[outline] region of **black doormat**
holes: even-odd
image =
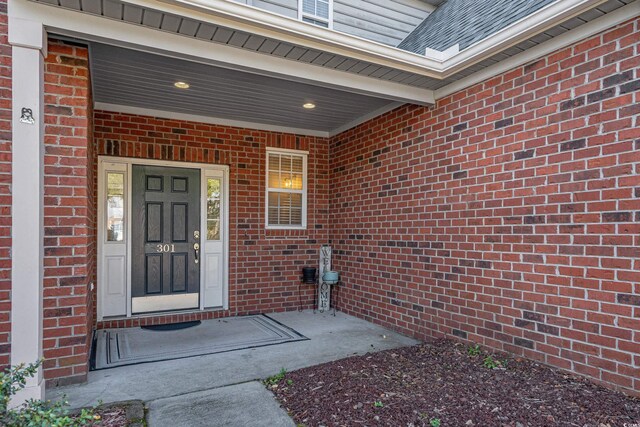
[[[199,356],[308,340],[305,336],[265,315],[252,315],[254,316],[235,317],[206,320],[196,327],[179,330],[175,329],[157,333],[153,330],[148,330],[138,327],[115,329],[103,329],[96,332],[95,370],[112,368],[122,366]],[[166,327],[175,325],[162,325]]]
[[[189,328],[197,326],[201,324],[201,321],[196,321],[184,322],[167,324],[157,325],[153,325],[141,326],[142,329],[154,331],[169,331],[180,330]]]

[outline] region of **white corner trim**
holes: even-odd
[[[640,1],[636,1],[583,25],[578,27],[539,45],[484,69],[435,91],[436,100],[448,96],[461,90],[517,67],[528,63],[534,60],[571,45],[584,39],[590,37],[640,15]]]
[[[10,45],[40,50],[45,58],[47,55],[47,35],[44,30],[42,22],[10,16],[9,18],[8,33],[8,40]]]
[[[426,56],[437,58],[441,61],[445,61],[457,55],[460,51],[460,44],[456,44],[443,51],[439,51],[431,48],[426,48]]]
[[[181,120],[200,123],[258,130],[294,134],[309,136],[322,137],[326,138],[330,136],[329,132],[289,127],[226,119],[197,115],[136,107],[115,104],[96,102],[94,106],[96,110],[101,110],[116,113],[129,114],[156,117],[166,119]]]
[[[359,125],[377,117],[405,104],[397,102],[392,102],[392,103],[373,111],[358,118],[344,125],[329,132],[329,138],[351,129]]]
[[[558,0],[500,30],[488,37],[463,50],[443,63],[443,78],[446,78],[470,66],[499,52],[515,45],[558,24],[576,16],[607,1],[608,0]]]
[[[13,139],[11,165],[11,257],[12,261],[11,272],[11,347],[10,364],[33,363],[43,356],[43,332],[44,222],[44,94],[44,57],[39,49],[14,44],[11,48],[12,64],[12,119],[11,126]],[[45,395],[42,368],[38,368],[35,377],[27,378],[25,386],[11,399],[11,406],[19,406],[26,400],[33,398],[40,399]],[[38,39],[42,38],[43,28],[40,24]]]

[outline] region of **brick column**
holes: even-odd
[[[95,220],[94,177],[95,159],[92,141],[92,112],[87,47],[50,40],[48,46],[48,55],[45,61],[45,145],[44,188],[44,335],[45,377],[48,387],[82,382],[86,380],[91,341],[91,333],[94,325],[92,287],[95,281]]]

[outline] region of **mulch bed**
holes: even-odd
[[[113,403],[106,405],[101,405],[95,408],[85,408],[92,410],[95,418],[95,422],[91,424],[91,427],[146,427],[146,421],[144,402],[137,400],[126,401]],[[71,413],[76,414],[80,412],[79,408]]]
[[[94,413],[100,417],[99,422],[96,422],[95,426],[106,427],[128,427],[128,421],[126,413],[126,408],[115,406],[111,407],[102,409],[97,409]]]
[[[306,426],[368,426],[379,425],[399,427],[404,426],[474,426],[483,427],[506,426],[520,427],[529,426],[575,426],[618,427],[640,425],[640,400],[596,385],[584,379],[527,360],[493,357],[507,366],[490,369],[484,365],[485,353],[471,357],[466,346],[447,340],[440,340],[433,343],[353,357],[288,373],[280,383],[270,387],[282,405],[298,424]]]

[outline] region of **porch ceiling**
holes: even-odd
[[[294,132],[320,135],[329,134],[361,118],[399,105],[394,101],[230,69],[98,43],[90,43],[90,65],[96,108],[117,111],[130,111],[137,108],[140,113],[159,111],[213,118],[241,126],[245,122],[249,124],[273,126]],[[178,81],[189,82],[189,89],[177,89],[173,84]],[[316,103],[316,108],[312,110],[303,109],[303,104],[308,102]]]

